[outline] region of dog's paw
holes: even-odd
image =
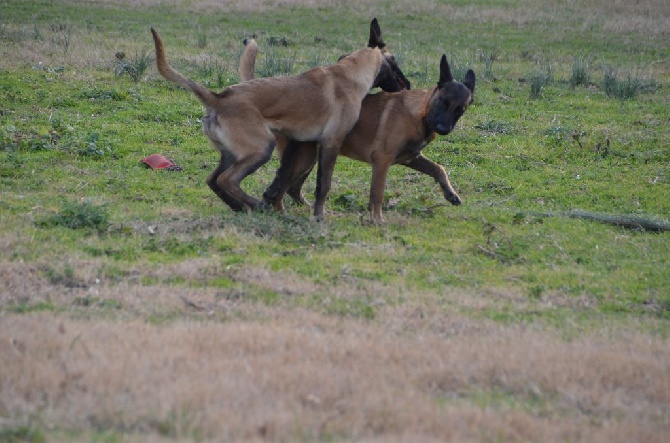
[[[451,195],[446,197],[447,199],[452,205],[457,206],[461,204],[462,202],[460,198],[457,194],[453,194]]]

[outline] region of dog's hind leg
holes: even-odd
[[[318,221],[323,221],[324,215],[326,197],[331,187],[332,177],[339,150],[341,143],[322,143],[319,150],[319,159],[317,171],[317,180],[315,196],[315,201],[313,209],[314,218]]]
[[[302,192],[302,188],[304,183],[311,172],[317,161],[317,156],[318,152],[316,143],[303,143],[300,148],[295,160],[290,179],[288,181],[288,195],[298,204],[305,205],[309,205]]]
[[[280,165],[275,175],[273,182],[268,186],[263,194],[263,198],[266,203],[272,205],[277,211],[284,211],[283,198],[289,185],[289,181],[292,175],[295,161],[301,146],[301,142],[281,137],[278,140],[278,151],[280,155]]]
[[[262,150],[250,151],[251,153],[243,157],[239,158],[230,166],[217,176],[215,180],[219,189],[233,199],[237,204],[252,210],[265,206],[263,202],[257,199],[252,197],[243,191],[240,184],[243,179],[254,172],[270,159],[274,148],[275,143],[274,136],[271,140],[267,141],[266,147]]]
[[[277,150],[280,156],[281,162],[273,182],[266,190],[263,195],[265,201],[279,211],[284,211],[283,199],[287,192],[297,204],[304,205],[309,205],[302,193],[302,187],[307,177],[316,163],[317,159],[317,148],[316,143],[289,141],[284,138],[278,138]]]
[[[208,177],[206,181],[211,190],[225,203],[233,210],[238,212],[243,210],[244,206],[225,192],[224,189],[219,186],[216,179],[227,169],[231,166],[234,160],[229,154],[222,152],[220,161],[216,168]]]
[[[419,155],[403,165],[433,177],[440,185],[445,199],[454,205],[461,205],[461,199],[453,188],[446,172],[442,166],[432,161],[420,154]]]

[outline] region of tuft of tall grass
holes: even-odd
[[[148,52],[144,51],[144,52],[136,54],[134,58],[130,59],[126,59],[124,53],[117,53],[117,61],[115,65],[115,75],[118,77],[125,75],[127,75],[135,82],[139,81],[153,61],[153,56]]]
[[[202,49],[206,47],[207,45],[207,35],[206,31],[203,30],[201,26],[198,26],[196,32],[196,43],[198,48]]]
[[[208,79],[214,77],[215,79],[214,83],[208,80],[202,82],[209,87],[221,88],[226,84],[227,78],[226,74],[227,70],[225,65],[218,57],[205,57],[201,62],[195,64],[195,68],[197,71],[199,76],[205,79]]]
[[[571,74],[569,81],[570,86],[574,88],[581,85],[586,85],[590,82],[591,78],[588,63],[584,57],[576,57],[573,62]]]
[[[283,56],[277,51],[273,50],[271,46],[266,52],[262,63],[258,70],[258,77],[272,77],[284,75],[288,75],[292,73],[295,65],[295,54]]]
[[[493,63],[498,60],[499,60],[501,52],[500,48],[496,47],[490,47],[492,48],[482,49],[478,50],[479,60],[484,63],[484,68],[483,77],[489,79],[494,80],[493,69]]]
[[[603,71],[602,85],[603,89],[607,96],[621,100],[626,100],[634,98],[642,92],[647,91],[654,92],[658,86],[653,79],[645,79],[639,72],[631,70],[627,73],[625,77],[620,79],[616,70],[612,66],[607,66]]]
[[[543,70],[538,70],[530,75],[530,98],[537,99],[542,97],[544,88],[550,84],[553,80],[553,69],[551,64],[547,64]]]
[[[64,55],[68,53],[72,42],[72,36],[74,29],[73,25],[69,23],[64,23],[60,24],[51,24],[50,28],[52,32],[52,41],[55,45],[62,46]]]

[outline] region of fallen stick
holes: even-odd
[[[655,232],[670,231],[670,223],[664,221],[652,220],[643,217],[624,215],[615,215],[589,212],[581,210],[572,210],[567,212],[551,213],[538,213],[534,215],[546,217],[563,217],[590,220],[609,224],[631,229],[643,230]]]

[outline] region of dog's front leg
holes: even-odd
[[[372,169],[372,177],[370,193],[369,208],[371,216],[371,223],[378,225],[383,224],[385,221],[382,214],[382,208],[384,196],[384,193],[388,171],[391,165],[388,161],[375,161],[373,158]]]
[[[428,159],[421,154],[403,165],[433,177],[440,185],[446,200],[455,205],[461,205],[461,199],[453,188],[446,172],[442,166]]]

